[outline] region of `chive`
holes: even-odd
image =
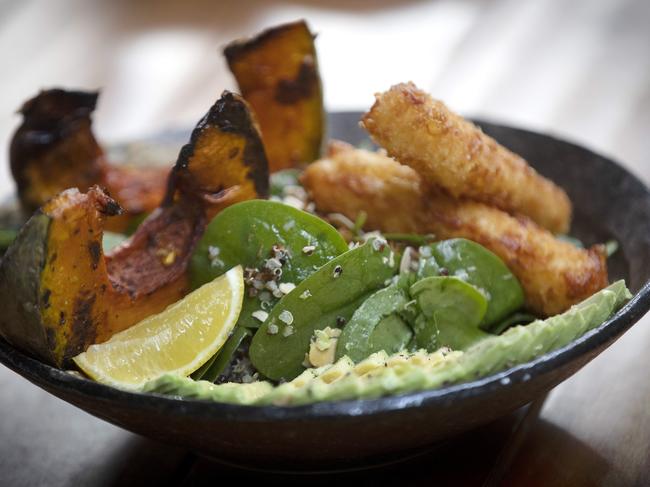
[[[362,230],[363,226],[366,222],[367,218],[367,213],[363,210],[358,213],[358,214],[353,226],[352,230],[355,235],[358,236],[362,233]]]
[[[417,234],[395,233],[386,233],[381,235],[387,240],[398,241],[414,244],[412,245],[424,245],[434,240],[436,237],[432,234],[427,234],[423,235]]]

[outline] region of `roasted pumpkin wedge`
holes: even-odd
[[[122,230],[133,216],[150,212],[159,205],[165,193],[169,167],[150,167],[123,165],[113,165],[107,162],[104,152],[93,134],[91,116],[96,106],[98,92],[68,91],[61,89],[51,89],[42,92],[25,103],[20,111],[24,120],[13,136],[10,149],[10,161],[12,173],[17,185],[18,193],[22,206],[30,213],[43,205],[50,199],[65,189],[74,187],[86,192],[91,186],[96,184],[106,188],[125,210],[122,216],[107,222],[112,230]]]
[[[121,213],[121,207],[96,185],[86,193],[71,188],[56,196],[36,212],[24,226],[0,263],[0,300],[3,310],[0,319],[0,335],[17,347],[52,365],[65,366],[70,358],[85,350],[90,344],[102,342],[150,315],[161,311],[188,291],[187,267],[190,256],[208,221],[220,209],[239,200],[268,196],[268,168],[261,137],[245,101],[237,95],[225,92],[193,131],[189,143],[182,148],[171,174],[163,203],[138,228],[134,235],[107,255],[103,254],[101,243],[105,218]]]
[[[253,38],[233,42],[225,48],[224,53],[230,68],[236,79],[242,94],[251,105],[259,121],[269,161],[271,172],[311,162],[319,157],[323,138],[324,118],[322,91],[313,36],[304,20],[279,26],[265,31]]]

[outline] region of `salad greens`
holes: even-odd
[[[411,286],[410,293],[417,301],[421,314],[416,318],[414,327],[415,335],[415,344],[417,348],[431,351],[444,346],[457,350],[462,350],[489,335],[478,328],[483,319],[488,307],[488,300],[477,288],[457,277],[445,276],[423,278]]]
[[[524,294],[521,285],[504,263],[492,252],[475,242],[464,239],[453,239],[435,243],[431,245],[432,254],[439,266],[445,268],[448,274],[458,277],[479,289],[486,296],[488,305],[481,324],[483,328],[489,331],[491,325],[502,320],[515,311],[522,307],[524,303]]]
[[[383,286],[397,271],[397,256],[383,239],[371,239],[366,243],[341,255],[325,264],[279,301],[253,338],[250,349],[250,359],[260,373],[272,379],[292,379],[304,370],[303,364],[314,332],[327,326],[343,326],[370,294]]]
[[[413,330],[396,314],[404,309],[411,299],[399,283],[394,283],[370,295],[358,308],[344,327],[338,342],[335,358],[339,359],[346,355],[356,362],[363,360],[372,353],[382,350],[389,352],[396,352],[404,348],[412,340]]]
[[[249,285],[237,326],[257,328],[282,296],[291,291],[296,285],[333,258],[348,250],[348,244],[333,227],[318,217],[279,202],[260,200],[252,200],[233,205],[217,215],[208,226],[193,255],[190,266],[192,284],[195,289],[212,280],[236,265],[242,265],[245,269],[245,278]]]
[[[193,287],[200,286],[238,264],[245,267],[246,298],[237,325],[223,348],[191,377],[197,380],[223,382],[234,377],[232,370],[237,369],[251,380],[291,381],[317,366],[348,361],[353,365],[363,363],[373,354],[432,353],[441,349],[467,352],[469,359],[477,354],[469,350],[501,348],[500,344],[529,334],[538,328],[536,317],[525,312],[523,290],[516,277],[497,256],[476,242],[460,238],[430,242],[430,236],[409,236],[389,241],[380,234],[362,234],[362,224],[355,225],[354,239],[358,243],[348,245],[337,230],[316,216],[278,201],[253,200],[234,205],[224,210],[211,222],[193,255],[190,268]],[[279,198],[298,182],[295,172],[283,171],[275,176],[274,194]],[[479,355],[486,360],[491,356],[487,351]],[[553,328],[551,320],[543,329]],[[580,316],[592,309],[589,305]]]
[[[383,395],[419,391],[479,378],[531,360],[549,351],[559,349],[605,321],[632,296],[622,281],[618,281],[563,313],[544,320],[537,320],[528,325],[512,327],[502,335],[493,335],[462,351],[451,352],[445,349],[430,353],[421,352],[401,353],[390,356],[384,352],[375,353],[356,365],[346,356],[331,365],[306,371],[291,382],[275,386],[265,380],[243,385],[234,383],[215,385],[206,381],[198,381],[171,375],[166,375],[146,385],[144,391],[239,404],[301,405],[326,400],[338,400],[379,397]]]

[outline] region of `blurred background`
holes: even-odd
[[[644,0],[442,0],[438,1],[394,0],[266,1],[154,0],[4,0],[0,4],[0,64],[3,68],[0,96],[0,143],[4,147],[0,164],[0,197],[9,194],[14,186],[8,175],[6,146],[20,118],[15,113],[22,102],[48,86],[102,90],[95,121],[96,132],[104,143],[144,137],[169,128],[193,126],[224,88],[236,88],[220,50],[233,38],[247,36],[278,23],[305,17],[316,33],[327,107],[331,110],[368,109],[374,93],[398,82],[411,80],[461,113],[559,134],[620,160],[649,182],[650,168],[644,159],[650,150],[650,1]]]
[[[193,126],[223,90],[236,88],[220,51],[231,39],[250,35],[278,23],[304,17],[318,34],[317,47],[328,110],[368,109],[375,93],[401,81],[411,80],[463,114],[560,135],[614,158],[650,184],[650,0],[438,0],[223,1],[199,0],[0,0],[0,146],[0,200],[12,194],[13,184],[8,171],[7,150],[10,137],[20,120],[15,110],[41,89],[56,86],[102,91],[95,117],[95,131],[104,144],[144,138],[166,130]],[[586,444],[591,455],[587,475],[597,475],[615,485],[647,467],[650,421],[645,398],[650,397],[647,372],[638,369],[638,358],[646,356],[650,335],[650,321],[647,317],[617,343],[570,380],[555,389],[543,407],[541,424],[552,427],[535,429],[528,444],[543,445],[520,464],[530,473],[531,458],[539,458],[538,475],[556,462],[555,474],[571,476],[561,462],[574,455],[573,444]],[[78,411],[2,367],[0,371],[0,412],[13,412],[12,421],[0,421],[0,438],[10,438],[32,480],[45,485],[85,485],[89,480],[114,475],[114,464],[127,461],[135,450],[151,452],[151,462],[162,462],[170,452]],[[611,401],[599,400],[613,393],[633,399],[619,403],[612,421]],[[52,449],[38,438],[75,438]],[[15,472],[11,459],[0,458],[0,472]],[[566,459],[553,453],[571,450]]]

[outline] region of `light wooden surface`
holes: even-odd
[[[399,81],[412,80],[462,113],[557,134],[611,156],[650,183],[650,1],[642,0],[521,1],[517,0],[393,1],[334,0],[327,2],[288,0],[283,2],[253,1],[63,1],[0,0],[0,65],[2,69],[0,97],[0,143],[5,149],[18,120],[14,110],[41,88],[60,86],[103,90],[95,121],[98,135],[107,142],[143,137],[168,128],[192,126],[224,88],[235,88],[219,51],[227,41],[282,21],[305,17],[318,34],[318,47],[328,109],[367,109],[373,93]],[[606,352],[571,379],[554,390],[512,458],[503,481],[508,485],[650,485],[650,381],[646,378],[650,362],[650,320],[646,317]],[[186,453],[141,439],[89,416],[43,392],[6,369],[0,367],[0,485],[96,485],[201,482],[221,471],[201,466],[186,470]],[[0,200],[13,192],[5,151],[0,152]],[[463,478],[470,484],[481,484],[488,476],[482,474]],[[460,468],[478,472],[481,463]],[[137,465],[159,466],[144,472]],[[179,478],[169,472],[185,472]]]

